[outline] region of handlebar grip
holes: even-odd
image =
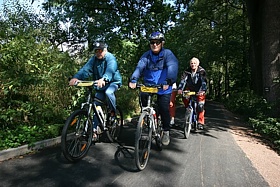
[[[187,96],[196,95],[197,93],[193,91],[183,91],[183,96]]]

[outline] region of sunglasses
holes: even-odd
[[[100,53],[104,50],[100,49],[95,49],[94,52],[96,53]]]
[[[157,45],[161,44],[161,41],[150,41],[151,46],[152,45],[156,44]]]

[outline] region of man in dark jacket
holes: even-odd
[[[181,81],[178,87],[178,94],[182,94],[182,90],[187,90],[197,92],[197,103],[198,123],[198,128],[203,130],[204,126],[204,116],[205,110],[204,111],[205,100],[205,94],[207,90],[206,72],[205,69],[200,66],[199,67],[200,62],[199,59],[194,57],[190,61],[190,67],[185,71],[183,73],[181,77]],[[187,107],[190,100],[183,98],[183,100],[185,107]]]

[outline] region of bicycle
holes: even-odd
[[[63,154],[66,159],[71,162],[75,162],[85,157],[91,145],[99,141],[100,136],[105,133],[110,143],[111,142],[119,142],[118,139],[120,136],[123,126],[123,114],[120,108],[117,105],[114,118],[111,117],[111,113],[107,100],[103,101],[95,97],[93,93],[94,87],[97,81],[78,81],[75,86],[79,87],[83,87],[87,88],[86,98],[85,102],[81,104],[81,108],[74,111],[67,119],[63,128],[61,138],[61,145]],[[97,131],[97,140],[93,141],[93,117],[95,114],[98,120]],[[95,102],[101,103],[97,106]]]
[[[152,100],[152,96],[157,93],[159,88],[162,86],[158,85],[148,85],[138,84],[135,88],[139,88],[141,92],[148,93],[147,107],[141,107],[141,113],[137,124],[135,138],[135,162],[137,167],[139,171],[143,170],[146,166],[150,155],[151,143],[154,138],[157,147],[160,152],[162,150],[162,146],[161,139],[163,130],[162,129],[162,124],[155,105]],[[140,102],[140,98],[139,96],[139,100]]]
[[[185,117],[185,121],[183,126],[184,136],[187,139],[189,137],[191,129],[193,129],[195,132],[198,128],[198,125],[196,109],[197,104],[196,99],[197,92],[192,92],[188,90],[182,92],[182,97],[189,99],[189,103],[187,107],[186,108]]]

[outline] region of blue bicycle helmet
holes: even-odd
[[[156,31],[158,32],[154,32],[149,35],[149,40],[156,40],[165,41],[165,39],[164,35],[160,32]]]

